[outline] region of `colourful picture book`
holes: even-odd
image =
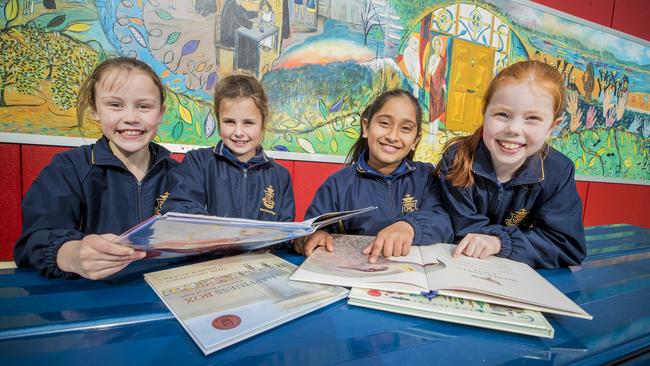
[[[465,256],[453,257],[454,244],[438,244],[426,246],[413,246],[408,256],[386,258],[382,257],[374,264],[368,263],[368,256],[362,254],[362,250],[371,243],[374,237],[366,236],[334,235],[334,252],[330,253],[320,248],[307,258],[290,279],[294,280],[351,287],[356,287],[417,294],[434,290],[443,295],[507,306],[589,319],[593,318],[534,270],[526,264],[493,256],[486,259],[478,259]]]
[[[147,258],[163,258],[178,257],[215,251],[230,252],[240,252],[254,250],[308,235],[323,227],[368,211],[375,209],[375,205],[362,209],[348,211],[329,213],[301,222],[278,222],[176,213],[172,212],[159,216],[154,216],[125,232],[116,239],[117,243],[133,247],[136,250],[147,252]]]
[[[174,315],[202,351],[206,355],[255,335],[342,299],[347,296],[348,291],[344,288],[289,281],[289,275],[295,270],[296,266],[272,254],[258,252],[223,258],[146,274],[144,278]]]
[[[416,294],[411,294],[370,289],[352,288],[349,295],[348,304],[369,308],[432,319],[522,334],[548,338],[554,338],[554,329],[539,311],[535,311],[491,304],[482,302],[440,295],[433,297]]]

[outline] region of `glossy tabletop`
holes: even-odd
[[[588,258],[581,268],[539,271],[542,275],[593,316],[594,320],[546,315],[555,330],[555,338],[547,339],[489,330],[350,306],[343,300],[312,313],[207,356],[203,354],[141,277],[143,272],[174,264],[149,262],[132,268],[121,276],[105,281],[43,279],[32,270],[0,270],[0,365],[64,365],[88,363],[94,365],[157,365],[176,364],[191,365],[208,364],[231,365],[265,364],[269,365],[368,364],[404,365],[417,364],[597,364],[625,360],[633,364],[650,363],[650,230],[627,225],[610,225],[587,228]],[[303,257],[279,250],[278,255],[298,265]]]

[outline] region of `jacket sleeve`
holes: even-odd
[[[282,185],[283,189],[281,206],[279,211],[280,215],[279,216],[278,221],[285,222],[293,222],[295,219],[295,215],[296,211],[295,204],[294,194],[292,186],[291,177],[286,169],[282,168]]]
[[[573,165],[569,165],[564,171],[560,173],[562,178],[558,180],[559,184],[549,188],[553,191],[544,192],[543,200],[534,212],[534,219],[532,228],[528,230],[521,230],[517,226],[486,228],[488,231],[493,230],[501,236],[507,237],[502,242],[502,248],[499,256],[526,263],[535,268],[552,268],[579,265],[586,256],[586,246],[584,228],[582,224],[582,207],[581,200],[577,192]]]
[[[335,188],[336,184],[335,180],[330,176],[318,189],[314,196],[311,203],[306,211],[305,218],[307,220],[327,213],[340,211],[340,207],[338,201],[338,196]],[[328,226],[319,229],[332,233],[338,233],[337,225],[332,224]]]
[[[199,151],[193,150],[188,152],[180,165],[173,171],[171,189],[170,195],[162,206],[162,213],[173,212],[196,214],[209,215],[207,208],[207,200],[205,182],[205,172],[207,163],[201,160]]]
[[[442,203],[439,184],[432,171],[428,169],[427,180],[425,188],[425,192],[421,199],[418,210],[402,214],[398,221],[407,221],[414,229],[415,234],[413,240],[413,245],[428,245],[438,243],[452,243],[454,238],[454,233],[450,217]]]
[[[79,229],[82,223],[85,205],[81,188],[82,183],[79,177],[79,171],[68,158],[57,155],[47,167],[43,169],[37,178],[32,184],[22,203],[23,231],[14,248],[14,257],[18,266],[30,266],[38,270],[45,277],[78,277],[76,274],[62,271],[58,266],[56,260],[58,251],[63,244],[72,240],[81,240],[85,235]]]
[[[443,158],[440,177],[443,199],[452,220],[457,242],[470,232],[496,236],[501,240],[501,249],[498,256],[526,263],[535,268],[550,268],[580,264],[586,253],[584,230],[581,223],[581,205],[573,176],[573,167],[569,166],[567,171],[561,173],[563,180],[555,192],[550,193],[543,203],[534,210],[534,223],[531,229],[523,230],[516,226],[508,226],[497,224],[491,224],[488,217],[479,213],[474,202],[471,188],[455,188],[445,178],[448,162]]]
[[[479,212],[475,204],[471,188],[464,188],[454,187],[446,178],[451,162],[451,158],[445,153],[440,161],[440,172],[437,178],[441,192],[442,200],[450,217],[453,227],[455,236],[454,240],[456,243],[469,233],[481,233],[483,228],[489,224],[489,218]]]

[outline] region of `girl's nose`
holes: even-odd
[[[125,122],[130,123],[135,123],[139,122],[139,115],[136,108],[126,108],[125,115]]]

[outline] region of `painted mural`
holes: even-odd
[[[508,63],[534,58],[554,66],[564,75],[567,91],[564,121],[553,131],[551,143],[574,161],[578,175],[600,180],[635,181],[646,185],[650,180],[650,50],[649,43],[564,17],[559,13],[525,1],[339,0],[0,0],[0,139],[17,133],[28,136],[85,137],[89,142],[101,134],[97,123],[88,118],[82,127],[77,126],[74,105],[79,84],[99,60],[118,55],[134,56],[148,63],[158,72],[169,91],[164,118],[156,140],[172,147],[215,144],[219,137],[211,102],[214,83],[233,70],[245,70],[260,77],[270,97],[271,117],[263,145],[278,157],[302,158],[314,154],[341,161],[359,135],[361,110],[381,92],[398,87],[412,91],[424,108],[423,135],[415,159],[436,162],[443,146],[450,137],[469,133],[481,125],[480,101],[491,77]]]

